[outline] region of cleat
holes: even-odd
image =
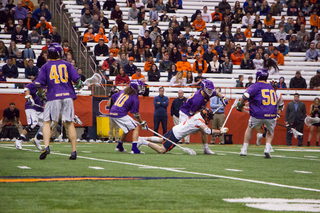
[[[57,138],[53,140],[55,141],[53,142],[59,142],[61,141]]]
[[[259,146],[261,145],[261,139],[263,138],[263,134],[259,133],[257,133],[257,138],[256,145]]]
[[[81,142],[85,142],[84,143],[88,141],[84,139],[82,139]]]
[[[11,142],[10,138],[6,138],[5,141],[9,142],[10,140]]]
[[[22,140],[16,140],[15,145],[16,149],[22,150]]]
[[[73,153],[72,151],[70,158],[69,156],[69,160],[76,160],[77,158],[77,153],[75,150]]]
[[[268,150],[266,147],[264,151],[265,157],[266,158],[271,158],[271,156],[270,151],[272,150]]]
[[[137,148],[138,148],[144,144],[142,143],[144,139],[145,140],[144,138],[140,137],[139,136],[137,144]]]
[[[203,154],[214,155],[216,154],[209,149],[210,148],[205,148],[203,152]]]
[[[39,158],[41,160],[47,159],[46,158],[46,157],[49,153],[50,155],[50,150],[49,145],[48,147],[44,149]]]
[[[36,139],[37,138],[32,138],[31,141],[39,150],[42,150],[42,148],[40,144],[40,140]]]
[[[117,146],[115,150],[116,151],[125,153],[123,152],[127,152],[127,150],[123,148],[123,143],[122,143],[119,141]]]
[[[90,139],[89,141],[90,143],[94,143],[96,141],[94,139]]]
[[[97,142],[95,143],[101,143],[103,142],[99,139],[95,141]]]
[[[132,154],[145,154],[145,153],[138,149],[138,143],[132,143],[131,155]]]
[[[77,142],[81,142],[81,140],[79,138],[75,141]]]
[[[111,140],[109,140],[105,143],[113,143],[113,141]]]
[[[187,142],[186,140],[185,144],[189,144],[188,140]]]
[[[241,149],[241,152],[238,154],[241,156],[246,156],[247,154],[247,150]]]

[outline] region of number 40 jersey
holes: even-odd
[[[249,101],[249,107],[250,115],[256,118],[261,119],[272,119],[276,118],[277,115],[278,99],[276,92],[270,84],[266,82],[256,82],[247,89],[243,95],[243,98]]]
[[[51,60],[41,67],[38,78],[36,80],[36,84],[47,85],[47,101],[50,101],[58,99],[64,99],[69,98],[76,99],[76,95],[73,87],[72,82],[76,82],[80,77],[75,69],[72,64],[63,60]]]
[[[128,95],[123,92],[125,91],[121,91],[121,92],[115,94],[111,97],[115,103],[114,104],[111,108],[109,115],[111,117],[118,118],[126,116],[129,111],[134,114],[139,112],[139,99],[137,95],[138,94]]]

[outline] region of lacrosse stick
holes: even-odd
[[[224,128],[225,125],[234,107],[236,107],[237,104],[239,100],[239,98],[238,98],[236,99],[235,99],[234,103],[232,104],[234,105],[232,105],[227,117],[224,122],[221,128],[221,129]]]
[[[97,73],[93,73],[95,74],[91,77],[85,80],[84,84],[83,82],[84,85],[89,86],[93,85],[93,84],[97,86],[100,86],[102,79],[101,75]]]
[[[286,126],[279,123],[275,123],[278,125],[285,128],[291,132],[292,134],[293,132],[294,137],[297,138],[299,136],[303,136],[303,133],[301,133],[295,129],[293,128],[288,127],[290,126]],[[249,113],[249,111],[245,110],[243,110],[244,112]]]
[[[306,125],[310,127],[311,125],[316,123],[320,123],[320,118],[317,117],[313,118],[309,116],[307,116],[304,121]]]

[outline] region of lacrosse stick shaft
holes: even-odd
[[[240,100],[238,99],[239,98],[235,99],[234,103],[232,104],[234,105],[232,105],[227,117],[224,122],[221,128],[224,128],[225,125],[233,109],[236,105],[236,103]]]
[[[224,105],[219,105],[219,107],[212,113],[214,114]]]
[[[39,107],[41,108],[45,108],[43,106],[36,104],[33,105]]]
[[[165,137],[160,134],[149,128],[148,129],[148,130],[162,138],[170,142],[176,146],[182,149],[185,149],[183,147],[175,143],[169,139]]]

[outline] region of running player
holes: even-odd
[[[129,131],[133,130],[132,141],[132,145],[131,154],[144,154],[138,149],[137,145],[139,134],[139,125],[137,125],[135,120],[130,117],[130,116],[126,114],[130,111],[141,125],[143,129],[147,130],[148,128],[146,122],[141,119],[139,112],[139,101],[138,94],[143,94],[145,87],[142,81],[138,80],[131,80],[129,86],[124,89],[124,91],[119,92],[115,94],[111,97],[114,102],[115,102],[111,108],[109,114],[109,118],[113,121],[123,130],[123,134],[121,136],[117,146],[115,150],[121,152],[127,152],[123,147],[123,142],[124,142]],[[108,104],[110,107],[109,102],[111,102],[110,98]]]
[[[204,132],[206,135],[219,134],[224,134],[228,132],[228,128],[225,127],[219,130],[211,129],[207,126],[213,118],[213,114],[210,109],[205,108],[191,117],[183,123],[181,123],[175,126],[168,132],[163,136],[176,143],[180,140],[187,135],[197,132],[200,130]],[[163,154],[171,150],[176,146],[170,142],[160,137],[153,136],[151,137],[139,137],[138,143],[138,147],[142,145],[146,145],[158,152],[159,154]],[[162,146],[160,146],[151,142],[162,143]]]
[[[25,90],[24,88],[25,93],[25,97],[26,101],[25,106],[25,111],[27,119],[28,126],[24,129],[22,133],[15,143],[17,149],[22,149],[22,141],[26,140],[26,137],[29,132],[31,132],[38,124],[41,128],[43,124],[43,108],[39,106],[43,106],[43,102],[40,99],[36,94],[37,93],[37,89],[34,82],[33,83],[26,85]],[[39,150],[41,150],[40,140],[36,139],[38,140],[32,140],[32,141]],[[42,135],[42,132],[39,132],[40,135]],[[36,104],[37,106],[34,105]]]
[[[72,64],[60,59],[60,56],[62,49],[61,45],[57,43],[52,43],[48,45],[48,58],[50,59],[41,69],[35,84],[38,88],[38,94],[43,94],[42,87],[47,85],[47,102],[44,111],[43,137],[44,139],[45,147],[39,158],[41,160],[45,159],[48,154],[50,154],[49,142],[50,138],[50,127],[51,121],[58,122],[61,113],[62,121],[69,132],[69,137],[71,144],[72,151],[69,159],[74,161],[77,157],[76,146],[76,132],[73,121],[74,119],[74,113],[73,100],[77,98],[72,83],[73,82],[76,88],[81,88],[83,84],[80,77]]]
[[[274,134],[274,129],[276,124],[277,116],[277,97],[276,93],[270,84],[266,83],[269,75],[268,70],[263,68],[258,68],[256,75],[256,83],[250,86],[244,93],[241,100],[237,105],[237,110],[242,111],[245,104],[245,101],[249,100],[249,105],[250,117],[248,126],[245,133],[244,139],[244,143],[239,156],[246,156],[249,143],[252,137],[253,129],[258,128],[263,124],[267,127],[266,140],[266,147],[264,153],[266,158],[271,158],[270,152],[272,148],[271,144]]]
[[[206,106],[211,97],[216,96],[217,96],[221,98],[224,105],[227,106],[228,102],[227,98],[223,96],[220,92],[217,92],[214,88],[212,81],[204,79],[203,79],[201,83],[201,89],[199,90],[195,93],[190,96],[187,100],[181,107],[179,113],[179,123],[183,123],[198,112],[200,110]],[[201,130],[201,137],[204,148],[204,154],[215,154],[209,149],[208,145],[208,141],[207,136],[203,130]],[[189,143],[189,137],[184,138],[186,139],[185,143]]]
[[[284,105],[284,101],[282,96],[278,89],[278,85],[277,82],[273,81],[269,83],[271,84],[271,85],[276,92],[277,98],[277,119],[281,118],[280,117],[281,112],[283,111]],[[261,127],[262,131],[265,131],[262,133],[257,133],[257,138],[256,145],[258,145],[258,147],[261,143],[261,139],[266,137],[267,129],[265,125],[262,125]],[[259,131],[259,129],[256,130]]]

